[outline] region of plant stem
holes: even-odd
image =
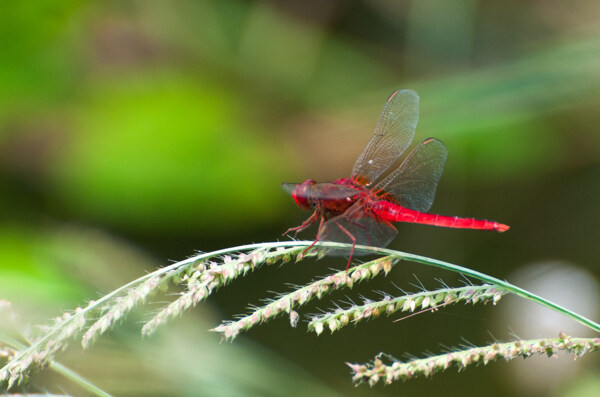
[[[559,305],[549,300],[514,285],[504,280],[501,280],[489,275],[464,267],[447,262],[409,253],[382,248],[359,246],[355,246],[355,251],[359,250],[395,256],[402,259],[435,267],[460,273],[479,280],[497,285],[516,295],[539,304],[564,315],[574,320],[599,333],[600,333],[600,324]],[[339,246],[339,243],[319,243],[319,245],[328,246]]]
[[[93,384],[72,370],[57,362],[53,361],[48,366],[53,370],[66,378],[79,385],[91,393],[100,397],[111,397],[111,395]],[[0,340],[1,340],[16,350],[22,350],[26,348],[26,345],[7,335],[1,332],[0,333]]]
[[[417,255],[402,253],[401,255],[406,259],[411,261],[449,270],[461,273],[468,276],[503,287],[511,293],[539,304],[564,315],[600,333],[600,324],[593,321],[553,302],[540,296],[512,284],[508,282],[480,272],[446,262]]]
[[[153,277],[160,277],[164,281],[184,270],[190,265],[196,262],[219,256],[256,250],[264,250],[260,261],[268,262],[270,258],[280,257],[283,253],[301,259],[301,250],[313,243],[312,241],[288,241],[284,242],[259,243],[233,247],[207,253],[203,253],[147,274],[117,289],[79,310],[74,311],[69,317],[55,325],[43,336],[30,346],[21,351],[8,363],[0,370],[0,374],[8,374],[9,383],[15,381],[9,377],[19,380],[21,375],[27,368],[22,366],[13,368],[19,373],[10,374],[10,363],[18,363],[29,356],[34,357],[34,353],[42,347],[56,335],[58,335],[73,323],[73,333],[85,326],[87,313],[100,308],[111,299],[119,296],[130,288],[140,284]],[[459,273],[478,280],[495,285],[518,296],[539,304],[564,315],[600,333],[600,324],[537,295],[507,282],[474,270],[439,260],[433,259],[418,255],[382,248],[363,246],[354,246],[354,252],[365,252],[377,255],[385,255],[400,259],[423,264]],[[342,249],[350,251],[351,245],[342,243],[326,242],[318,242],[315,247]],[[70,333],[65,337],[71,337]],[[79,326],[77,321],[82,322]],[[171,275],[167,276],[171,271]]]
[[[423,264],[459,273],[488,283],[492,283],[499,286],[516,295],[539,304],[568,317],[599,333],[600,333],[600,324],[559,305],[553,302],[498,278],[464,267],[447,262],[409,253],[383,248],[356,245],[354,248],[355,251],[369,252],[374,254],[391,255],[405,260]],[[350,244],[327,242],[318,242],[314,246],[337,248],[347,247],[349,251]],[[311,245],[312,241],[293,241],[291,242],[282,242],[277,244],[288,247],[302,245]]]

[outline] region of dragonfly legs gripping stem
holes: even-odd
[[[300,225],[296,227],[288,229],[281,235],[286,235],[292,232],[294,232],[294,237],[300,232],[311,226],[312,224],[316,222],[317,216],[318,216],[317,211],[316,211]],[[322,219],[321,222],[322,224]]]
[[[349,232],[346,228],[339,223],[335,222],[337,227],[339,227],[352,241],[352,245],[346,269],[346,275],[348,275],[348,272],[350,264],[352,259],[354,248],[356,244],[356,239],[353,234]]]
[[[325,217],[323,216],[322,215],[319,223],[317,235],[315,239],[306,249],[302,251],[301,256],[303,257],[306,253],[308,251],[321,239],[323,233],[322,232],[322,228]],[[316,210],[311,217],[315,216],[316,212]],[[315,220],[314,219],[311,223],[311,224],[315,222]]]

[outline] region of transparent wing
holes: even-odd
[[[324,241],[340,242],[352,244],[354,237],[357,245],[367,245],[379,247],[385,247],[395,238],[397,231],[391,224],[379,222],[365,211],[363,201],[358,201],[344,213],[325,222],[319,232],[318,239]],[[337,249],[329,253],[336,255],[346,255],[350,253],[350,249],[341,250]],[[362,255],[367,254],[355,251],[353,255]]]
[[[352,171],[352,177],[359,180],[366,179],[366,186],[373,184],[404,152],[413,140],[418,119],[419,98],[416,92],[409,90],[394,91],[388,98],[381,114],[374,134],[356,161]]]
[[[316,184],[309,186],[304,195],[305,198],[331,200],[339,200],[351,197],[357,194],[357,190],[356,189],[341,185],[332,183],[316,183]],[[295,183],[282,183],[282,189],[291,195],[296,187],[300,185]]]
[[[421,212],[427,212],[431,207],[433,203],[438,184],[441,178],[448,154],[448,150],[442,142],[434,138],[428,138],[419,144],[409,155],[396,170],[391,173],[376,186],[374,190],[381,189],[392,194],[397,202],[404,207]]]

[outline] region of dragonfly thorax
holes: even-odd
[[[297,205],[304,210],[314,210],[328,217],[338,215],[345,211],[361,197],[366,192],[365,188],[353,179],[347,178],[343,178],[330,183],[318,183],[311,179],[299,184],[296,184],[291,192],[292,197]]]

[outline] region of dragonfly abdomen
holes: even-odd
[[[483,230],[493,230],[503,232],[509,229],[509,226],[493,221],[471,218],[465,218],[454,216],[447,216],[416,211],[401,206],[384,200],[380,200],[372,205],[371,209],[375,212],[380,219],[391,222],[404,222],[425,224],[443,227],[456,228],[463,228]]]

